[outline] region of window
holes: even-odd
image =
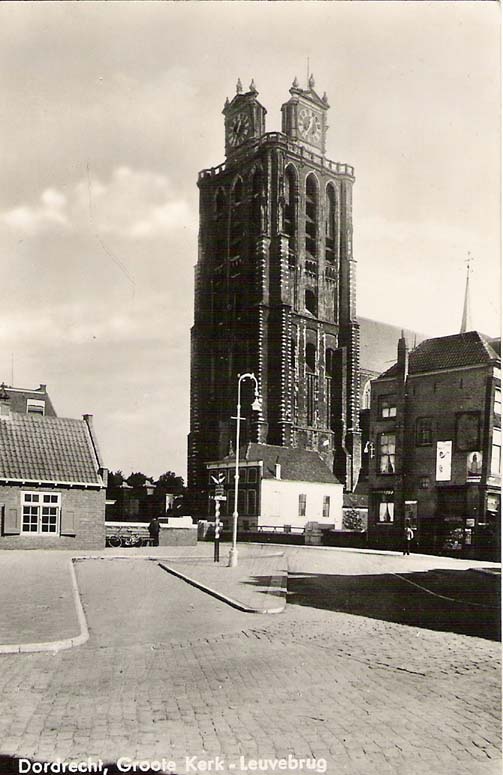
[[[480,435],[479,431],[480,425],[480,412],[467,412],[456,415],[456,446],[459,451],[471,451],[479,449],[480,445]]]
[[[45,403],[43,400],[31,399],[27,399],[27,413],[31,414],[44,415],[45,413]]]
[[[362,398],[362,407],[361,405],[362,410],[370,409],[371,403],[371,380],[368,380],[365,384],[363,389]]]
[[[377,522],[383,524],[389,524],[394,522],[394,500],[392,491],[382,491],[374,493],[374,495],[377,517]]]
[[[315,316],[317,315],[317,306],[316,295],[314,291],[310,289],[306,289],[305,294],[305,309],[309,312]]]
[[[379,436],[379,474],[391,474],[395,473],[395,458],[396,438],[394,433],[381,433]]]
[[[501,389],[497,387],[495,388],[494,397],[494,413],[496,414],[501,415]]]
[[[309,372],[314,373],[316,369],[316,347],[313,343],[309,342],[306,345],[305,355],[306,359],[306,365]]]
[[[501,472],[501,430],[498,428],[493,428],[493,439],[491,461],[491,474],[495,475],[499,475]]]
[[[317,255],[317,227],[318,191],[316,179],[314,175],[309,175],[306,182],[305,226],[305,244],[306,254],[314,259]]]
[[[380,396],[380,415],[382,419],[395,418],[396,416],[396,400],[394,396]]]
[[[306,515],[307,495],[305,494],[299,494],[298,516],[305,517]]]
[[[230,257],[232,261],[241,258],[242,248],[242,241],[244,229],[244,193],[242,180],[239,177],[233,189],[232,202],[230,236]]]
[[[22,532],[25,533],[42,535],[47,534],[58,534],[60,511],[60,494],[28,492],[22,493]]]
[[[323,496],[323,510],[322,514],[323,518],[329,518],[330,516],[330,496]]]
[[[249,483],[253,483],[257,481],[257,469],[255,468],[250,468],[248,471],[248,479]]]
[[[262,211],[264,208],[264,188],[262,180],[262,171],[258,168],[253,176],[252,187],[251,215],[250,222],[250,235],[254,238],[261,233],[265,225],[262,221]]]
[[[248,490],[248,515],[252,515],[252,516],[256,514],[256,491],[254,490]]]
[[[284,230],[288,237],[289,250],[293,252],[296,227],[295,208],[295,196],[296,180],[295,173],[292,167],[288,166],[286,170],[284,194],[285,198],[284,223]]]
[[[327,188],[327,213],[326,230],[325,253],[325,257],[327,261],[333,263],[335,260],[335,236],[336,206],[336,197],[334,187],[330,184]]]
[[[416,422],[416,446],[424,446],[432,444],[432,422],[431,418],[418,418]]]
[[[419,479],[419,485],[420,489],[429,489],[430,485],[430,477],[428,476],[421,476]]]

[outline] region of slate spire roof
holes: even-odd
[[[99,473],[99,463],[96,456],[87,423],[83,420],[38,416],[10,412],[6,414],[0,414],[0,480],[61,484],[73,484],[103,486],[103,481]]]

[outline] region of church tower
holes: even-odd
[[[265,108],[260,104],[253,80],[246,93],[238,80],[236,95],[224,108],[226,161],[199,174],[200,204],[199,254],[195,279],[195,317],[192,332],[191,389],[191,428],[189,438],[189,488],[204,497],[208,476],[204,463],[221,459],[232,447],[235,429],[237,377],[244,372],[255,372],[262,399],[262,412],[251,412],[252,397],[244,391],[252,382],[243,382],[241,439],[248,441],[317,450],[347,489],[352,490],[357,484],[361,457],[361,436],[359,426],[359,329],[356,317],[355,263],[352,252],[352,190],[355,172],[351,166],[331,161],[325,157],[328,104],[326,94],[319,98],[312,75],[305,90],[294,80],[288,101],[282,106],[282,132],[265,132]]]

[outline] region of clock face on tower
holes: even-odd
[[[234,147],[245,141],[249,135],[250,131],[250,119],[248,114],[242,111],[232,118],[229,125],[229,131],[228,136],[229,144]]]
[[[300,108],[299,114],[298,129],[300,137],[308,142],[315,144],[320,142],[322,131],[322,125],[319,113],[307,107]]]

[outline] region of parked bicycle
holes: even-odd
[[[127,547],[138,547],[143,545],[143,536],[137,531],[123,527],[119,527],[114,530],[114,532],[106,537],[106,541],[109,546],[115,548],[122,546]]]

